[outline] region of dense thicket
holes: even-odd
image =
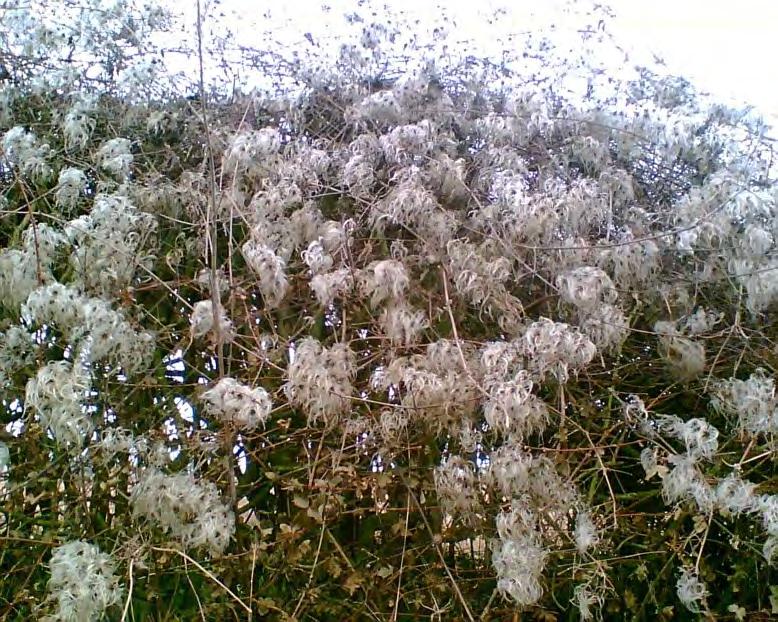
[[[0,241],[1,534],[0,618],[7,620],[217,620],[262,618],[283,620],[624,619],[769,619],[778,609],[773,567],[778,541],[774,442],[778,427],[776,309],[778,298],[778,195],[767,128],[755,115],[707,102],[687,82],[643,69],[624,76],[604,73],[592,55],[570,56],[536,35],[515,39],[499,62],[448,42],[438,30],[430,47],[388,13],[352,14],[348,21],[355,33],[331,57],[311,40],[310,51],[213,47],[192,28],[192,60],[203,59],[202,72],[173,77],[153,34],[176,24],[159,9],[92,0],[65,4],[52,25],[46,3],[3,3],[0,42]],[[263,77],[250,95],[207,80],[215,59]],[[583,47],[608,43],[601,23],[577,33]]]

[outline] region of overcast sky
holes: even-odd
[[[778,126],[778,0],[609,0],[605,0],[617,13],[609,28],[632,52],[635,61],[648,60],[653,53],[665,59],[669,71],[686,77],[700,89],[732,103],[753,105]],[[275,36],[281,39],[304,44],[303,34],[311,33],[318,38],[336,40],[344,11],[356,7],[356,0],[304,0],[265,2],[254,0],[222,0],[220,8],[228,13],[238,12],[242,17],[234,22],[238,38],[250,44],[262,46],[256,39],[256,24],[271,25]],[[541,24],[552,23],[561,30],[570,25],[560,10],[564,0],[447,0],[443,5],[457,23],[456,38],[475,38],[487,46],[495,41],[495,33],[519,32]],[[423,20],[431,19],[438,14],[437,2],[425,0],[382,0],[386,4]],[[510,7],[510,14],[489,26],[485,18],[496,7]],[[271,10],[271,20],[261,18],[267,8]],[[321,11],[324,5],[331,7],[330,11]]]
[[[611,4],[619,14],[614,26],[637,46],[652,50],[664,57],[670,69],[687,77],[700,87],[721,96],[745,101],[756,106],[765,114],[778,116],[778,0],[612,0]]]

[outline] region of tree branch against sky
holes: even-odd
[[[634,64],[648,64],[654,56],[666,61],[666,70],[691,79],[699,88],[738,105],[749,103],[775,123],[778,119],[778,90],[769,67],[771,60],[778,55],[778,39],[774,36],[778,17],[778,5],[770,0],[701,0],[640,2],[614,0],[606,4],[614,10],[608,25],[622,47],[629,52]],[[582,23],[571,18],[569,1],[559,0],[540,2],[525,0],[507,3],[494,1],[473,3],[454,0],[442,4],[392,0],[385,5],[428,27],[444,12],[456,23],[450,26],[453,40],[473,40],[483,54],[501,54],[510,34],[516,36],[531,30],[540,31],[552,25],[561,33],[577,29]],[[308,33],[317,45],[336,45],[343,30],[341,16],[354,6],[353,2],[308,0],[267,7],[242,0],[222,0],[215,10],[227,17],[223,24],[244,45],[256,45],[256,32],[269,31],[284,46],[306,46]],[[623,59],[614,55],[609,71],[624,69]],[[568,35],[573,44],[578,38]],[[589,7],[595,3],[578,3]]]

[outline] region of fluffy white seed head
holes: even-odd
[[[115,138],[105,142],[97,152],[96,158],[98,163],[101,168],[121,180],[126,180],[129,176],[134,157],[131,151],[131,143],[129,139],[123,138]]]
[[[485,378],[500,380],[509,377],[514,370],[518,358],[520,353],[516,343],[501,341],[493,341],[485,343],[480,352],[480,367]]]
[[[390,448],[396,447],[405,440],[409,419],[409,414],[405,409],[399,408],[387,408],[382,410],[378,422],[378,426],[370,426],[380,432],[380,437],[385,447]]]
[[[50,362],[39,369],[35,377],[29,380],[26,387],[25,407],[40,417],[41,425],[50,429],[53,436],[59,444],[73,451],[80,451],[85,440],[90,437],[94,428],[94,424],[84,405],[90,388],[90,377],[80,363],[73,364],[67,361]]]
[[[621,244],[603,253],[599,263],[608,269],[616,286],[620,290],[627,290],[640,287],[651,281],[654,276],[659,272],[661,254],[659,246],[652,240],[635,241],[633,233],[626,233],[618,239]]]
[[[605,304],[593,308],[581,318],[580,327],[582,333],[586,335],[600,352],[618,352],[629,335],[629,322],[623,310],[613,305]]]
[[[399,302],[389,302],[379,317],[378,323],[384,334],[392,344],[397,345],[408,346],[416,342],[420,334],[427,326],[426,316],[421,310],[413,309],[407,302],[401,301]]]
[[[6,331],[0,331],[0,389],[15,371],[33,363],[36,344],[32,335],[21,326],[10,326]]]
[[[574,539],[578,552],[583,555],[598,544],[600,540],[600,535],[592,519],[591,514],[588,510],[584,510],[577,513],[574,531]]]
[[[215,485],[211,482],[197,480],[190,474],[181,472],[171,476],[154,467],[149,467],[141,475],[131,494],[131,500],[134,516],[149,520],[180,542],[186,548],[206,548],[214,557],[223,554],[235,529],[235,520],[232,510],[223,502]]]
[[[275,166],[277,162],[277,157],[282,145],[282,138],[277,128],[267,127],[256,131],[243,132],[234,136],[225,153],[225,168],[231,172],[243,173],[248,172],[253,175],[263,176],[268,174]]]
[[[544,402],[531,393],[534,385],[529,373],[525,370],[521,370],[510,380],[491,383],[488,391],[489,397],[484,407],[484,418],[490,427],[508,438],[519,440],[535,432],[542,432],[548,422],[548,411]]]
[[[310,336],[296,343],[292,360],[287,367],[288,380],[284,387],[285,394],[291,403],[302,408],[311,424],[322,421],[327,425],[333,424],[336,418],[350,409],[353,388],[352,383],[355,373],[355,356],[346,344],[336,344],[328,348],[323,347],[321,343]]]
[[[225,310],[220,304],[216,314],[214,315],[213,302],[211,299],[199,301],[193,305],[192,312],[190,316],[190,331],[192,338],[200,338],[214,331],[214,338],[220,338],[227,342],[231,340],[233,335],[233,326],[231,321],[227,318]]]
[[[522,341],[522,350],[527,362],[527,369],[532,372],[540,381],[549,374],[556,378],[561,384],[568,380],[570,371],[577,371],[586,366],[593,358],[596,353],[596,347],[586,336],[564,323],[558,323],[546,318],[541,319],[529,325],[524,334]]]
[[[55,548],[49,563],[50,575],[47,600],[55,604],[56,610],[48,619],[54,622],[89,622],[102,619],[108,608],[121,602],[124,592],[115,573],[115,567],[113,561],[109,555],[100,551],[96,545],[81,541],[73,541]]]
[[[478,497],[477,480],[473,463],[459,456],[451,456],[443,463],[434,469],[434,480],[439,502],[444,512],[451,515],[467,519],[472,517],[479,504]]]
[[[688,381],[704,373],[706,361],[704,343],[680,336],[674,324],[669,322],[658,322],[653,326],[660,340],[660,351],[673,372],[679,375],[682,380]]]
[[[85,299],[76,289],[60,283],[54,283],[38,288],[31,293],[22,307],[23,316],[40,325],[51,324],[65,331],[71,331],[83,323],[85,318],[84,313]]]
[[[354,289],[356,282],[354,271],[349,268],[342,268],[328,273],[315,275],[311,280],[309,285],[321,305],[325,307],[330,307],[336,299],[343,297],[349,292]]]
[[[71,167],[61,169],[59,174],[57,187],[55,193],[55,199],[58,206],[66,210],[72,209],[83,195],[87,182],[86,174],[80,169]]]
[[[771,434],[778,432],[778,400],[776,396],[775,381],[762,369],[758,369],[746,380],[732,378],[717,383],[713,393],[712,405],[720,411],[738,417],[740,430],[750,435]]]
[[[242,246],[242,253],[249,267],[258,277],[258,287],[268,308],[275,308],[280,304],[288,289],[288,282],[286,274],[286,261],[268,246],[256,240],[250,240]]]
[[[333,263],[333,258],[327,253],[321,240],[311,241],[306,250],[301,253],[301,257],[303,261],[308,267],[312,275],[316,275],[331,270]]]
[[[504,497],[511,498],[525,493],[529,489],[531,471],[534,463],[532,455],[522,449],[519,445],[509,442],[496,449],[490,456],[490,464],[487,479]]]
[[[2,145],[5,156],[10,163],[18,167],[22,174],[28,176],[37,181],[44,181],[51,177],[53,171],[47,160],[51,150],[49,145],[38,141],[37,137],[33,132],[29,132],[22,127],[17,126],[4,133]]]
[[[710,486],[695,463],[695,459],[685,455],[671,455],[667,460],[672,467],[663,478],[662,483],[663,497],[666,503],[673,504],[693,500],[701,512],[707,513],[715,509],[715,492]]]
[[[217,384],[202,394],[201,398],[205,402],[207,411],[223,421],[230,423],[240,430],[251,430],[265,424],[272,409],[271,399],[266,390],[261,387],[252,388],[242,384],[232,378],[226,377],[219,380]]]
[[[535,514],[524,499],[512,501],[510,510],[500,512],[495,520],[499,537],[492,544],[492,563],[498,578],[497,589],[506,596],[511,598],[518,604],[526,606],[536,603],[542,595],[542,587],[540,583],[547,556],[547,552],[542,545]]]
[[[498,536],[503,540],[533,540],[539,538],[538,523],[538,518],[531,506],[531,502],[528,496],[522,496],[511,501],[510,508],[502,510],[496,515],[495,523]]]
[[[416,124],[411,124],[395,127],[378,139],[387,161],[396,164],[420,163],[422,158],[434,147],[434,128],[429,120],[424,120]]]
[[[700,612],[700,606],[705,604],[709,592],[704,582],[700,581],[696,573],[692,569],[683,568],[677,581],[676,586],[677,595],[682,604],[690,611],[696,613]]]
[[[694,312],[683,318],[679,322],[679,329],[684,332],[688,333],[690,336],[694,336],[710,332],[716,325],[722,321],[723,314],[714,310],[709,310],[699,306]]]
[[[590,309],[604,302],[611,302],[615,297],[615,291],[613,283],[605,271],[599,268],[587,266],[583,266],[565,272],[557,276],[556,283],[560,296],[562,300],[581,309]]]
[[[602,595],[594,591],[586,584],[579,584],[574,590],[574,595],[570,602],[577,607],[582,621],[590,621],[603,605],[604,599]]]
[[[363,293],[370,297],[370,303],[373,308],[388,300],[398,301],[402,299],[409,284],[409,277],[404,265],[398,261],[389,259],[376,262],[363,272],[360,285]]]
[[[769,495],[765,494],[758,497],[755,501],[755,506],[756,510],[762,517],[764,529],[771,536],[778,536],[778,495]]]
[[[674,416],[659,416],[656,420],[659,429],[667,435],[680,440],[684,443],[687,455],[694,460],[702,458],[711,459],[714,455],[718,448],[718,441],[719,431],[704,419],[694,418],[684,421]]]
[[[715,491],[716,505],[721,509],[735,515],[753,511],[757,505],[757,497],[755,494],[756,485],[746,480],[744,480],[735,474],[732,474],[720,480],[717,485]]]
[[[111,460],[117,454],[127,455],[132,451],[136,449],[137,445],[135,437],[129,430],[119,427],[111,427],[103,430],[97,443],[96,447],[105,461]]]
[[[660,465],[657,456],[657,451],[655,447],[646,447],[641,452],[640,457],[640,461],[645,473],[646,480],[649,480],[655,476],[665,474],[668,470],[666,466]]]
[[[76,102],[68,111],[63,120],[63,130],[65,138],[65,145],[67,149],[82,149],[88,144],[96,125],[96,121],[90,114],[92,111],[93,103],[87,99],[83,99]]]
[[[105,299],[84,297],[74,288],[57,282],[32,291],[22,307],[22,316],[39,325],[53,325],[63,332],[71,345],[77,348],[82,360],[94,363],[107,359],[119,364],[126,373],[133,373],[146,365],[152,352],[153,337],[150,333],[138,333],[121,313],[112,309]]]
[[[127,197],[119,194],[99,194],[94,199],[90,212],[67,223],[63,232],[74,249],[69,260],[75,277],[73,284],[85,291],[94,291],[109,299],[115,297],[118,292],[131,286],[137,270],[143,264],[149,271],[152,260],[148,249],[154,241],[157,224],[155,217],[136,208]]]
[[[0,252],[0,305],[16,312],[25,301],[30,293],[40,285],[40,278],[43,278],[44,283],[52,280],[51,272],[39,263],[34,253],[13,249]]]

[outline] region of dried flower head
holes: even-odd
[[[603,595],[594,590],[587,584],[579,584],[574,590],[574,595],[570,602],[578,608],[582,621],[591,620],[594,616],[593,607],[599,610],[602,606],[604,601]]]
[[[511,598],[518,604],[527,606],[536,603],[542,595],[542,589],[540,581],[547,557],[547,552],[542,545],[536,517],[525,499],[512,501],[510,510],[499,513],[496,520],[499,539],[492,542],[492,563],[498,578],[497,587],[503,594]]]
[[[484,418],[491,428],[508,438],[520,440],[527,436],[536,432],[542,432],[548,422],[548,411],[544,402],[531,393],[534,385],[530,374],[526,370],[520,370],[511,380],[490,383],[488,391],[489,397],[484,407]]]
[[[490,461],[487,479],[504,497],[510,498],[522,495],[529,489],[531,471],[535,462],[532,455],[524,450],[517,444],[508,442],[492,452],[490,456]]]
[[[762,369],[757,369],[746,381],[733,378],[719,382],[715,385],[712,402],[713,406],[724,413],[737,415],[741,430],[751,435],[764,434],[773,434],[778,431],[778,399],[775,388],[775,381]]]
[[[309,285],[321,305],[325,307],[331,306],[336,298],[344,297],[348,292],[354,289],[356,282],[354,272],[349,268],[341,268],[335,271],[323,274],[317,274],[311,280]]]
[[[479,506],[478,495],[478,485],[473,462],[458,456],[450,456],[442,464],[435,468],[434,475],[434,480],[439,502],[444,512],[456,516],[471,519]]]
[[[558,323],[546,318],[542,318],[527,327],[522,340],[522,352],[526,359],[526,366],[539,380],[543,380],[547,374],[552,374],[561,384],[568,380],[570,370],[576,371],[586,366],[593,358],[596,353],[596,347],[588,338],[565,323]]]
[[[581,309],[590,309],[604,302],[611,302],[615,297],[615,289],[609,276],[600,268],[584,266],[563,273],[557,276],[556,283],[560,296],[564,301]]]
[[[130,168],[134,160],[131,150],[131,141],[125,138],[114,138],[104,143],[97,152],[97,162],[101,168],[118,178],[124,180],[128,178],[130,173]]]
[[[102,619],[108,608],[122,601],[123,591],[115,574],[114,563],[110,556],[104,553],[95,545],[81,541],[71,541],[54,549],[49,565],[50,575],[47,600],[56,602],[56,612],[47,618],[53,622],[88,622]]]
[[[386,337],[395,345],[409,346],[417,341],[420,334],[427,326],[426,316],[422,311],[412,308],[407,302],[389,302],[379,317],[378,323]]]
[[[221,555],[228,545],[235,528],[235,520],[232,510],[222,500],[217,488],[212,482],[198,481],[189,473],[180,473],[169,475],[154,467],[149,467],[141,475],[138,482],[132,489],[131,501],[135,517],[141,517],[153,522],[187,548],[207,548],[213,556]]]
[[[582,333],[586,335],[600,352],[607,353],[615,353],[619,351],[629,335],[629,322],[623,310],[613,305],[605,304],[593,308],[581,317],[580,326]]]
[[[269,394],[261,387],[252,388],[242,384],[233,378],[225,377],[210,389],[204,392],[201,397],[206,405],[206,410],[221,420],[230,423],[240,430],[250,430],[266,423],[272,409],[272,404]]]
[[[600,540],[599,532],[595,526],[590,513],[588,510],[582,510],[577,513],[574,531],[574,538],[578,552],[583,555],[598,544]]]
[[[61,169],[59,174],[57,188],[55,192],[55,198],[57,205],[66,210],[72,209],[83,195],[87,183],[87,179],[83,170],[71,167]]]
[[[196,302],[193,306],[190,318],[190,331],[192,338],[198,338],[204,336],[213,331],[215,339],[222,339],[226,342],[231,341],[233,334],[233,327],[232,323],[226,315],[225,309],[220,305],[215,315],[214,313],[213,300],[209,299]]]
[[[293,351],[292,359],[287,368],[288,380],[284,387],[284,391],[291,403],[302,408],[311,424],[322,421],[326,424],[332,424],[337,416],[348,411],[350,407],[353,389],[352,384],[355,372],[355,360],[353,352],[345,344],[336,344],[328,348],[323,347],[320,342],[309,336],[297,343]]]
[[[241,249],[246,262],[259,279],[258,287],[268,308],[273,308],[278,306],[286,294],[288,287],[288,282],[286,274],[286,261],[270,248],[257,240],[252,239],[246,242]]]
[[[30,379],[27,384],[25,398],[25,407],[39,416],[42,425],[49,428],[57,442],[70,450],[78,451],[82,449],[85,440],[89,438],[94,428],[94,423],[84,404],[90,388],[90,377],[88,371],[79,363],[71,363],[67,361],[50,362],[39,369],[35,377]]]
[[[694,418],[684,422],[677,416],[658,416],[655,421],[661,431],[666,434],[683,442],[685,446],[687,455],[694,460],[701,458],[711,459],[718,448],[718,430],[704,419]]]
[[[658,335],[660,343],[660,350],[673,372],[679,374],[682,379],[688,381],[702,374],[705,368],[705,349],[703,343],[679,335],[674,323],[666,322],[657,322],[653,328]]]
[[[705,605],[708,592],[707,588],[704,582],[700,581],[696,573],[691,569],[683,568],[677,581],[676,586],[677,595],[682,604],[690,611],[696,613],[700,612],[700,605]]]
[[[361,291],[370,298],[371,307],[376,307],[387,300],[398,301],[402,299],[409,284],[409,277],[404,266],[401,262],[389,259],[377,262],[366,270],[364,272],[361,279]]]

